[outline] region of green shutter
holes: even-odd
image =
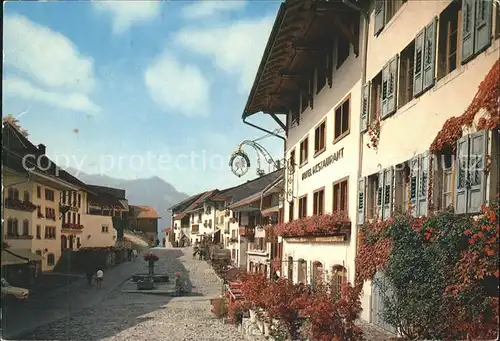
[[[472,58],[474,54],[474,43],[475,21],[475,0],[462,0],[462,35],[461,39],[462,43],[461,61],[463,65]]]
[[[361,132],[363,132],[367,130],[368,126],[369,115],[370,103],[370,89],[371,83],[369,82],[363,86],[362,93],[361,113],[360,122],[360,128]]]
[[[388,79],[387,102],[387,109],[386,116],[390,115],[396,111],[397,94],[398,72],[398,55],[397,55],[389,61],[388,68]]]
[[[492,32],[492,14],[493,4],[492,0],[476,0],[475,27],[474,36],[474,53],[478,54],[485,50],[491,44]]]
[[[382,30],[384,28],[385,22],[385,9],[386,3],[385,5],[385,0],[375,0],[375,4],[374,25],[374,35],[378,35]]]
[[[434,85],[435,79],[436,50],[437,23],[438,21],[437,17],[425,28],[425,36],[423,66],[423,91],[427,90]]]
[[[416,35],[415,41],[414,64],[413,87],[413,95],[417,96],[421,94],[423,90],[423,68],[424,50],[425,28]]]
[[[469,162],[468,166],[469,174],[469,186],[467,196],[467,213],[472,213],[479,212],[486,199],[486,184],[485,161],[488,144],[488,131],[479,131],[469,136]]]

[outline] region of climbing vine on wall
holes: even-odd
[[[500,84],[500,61],[497,61],[493,66],[485,78],[481,83],[475,96],[470,104],[463,114],[457,117],[452,117],[447,120],[435,138],[430,147],[430,151],[434,153],[439,152],[450,146],[454,150],[456,147],[456,143],[462,136],[463,129],[472,126],[477,114],[481,115],[478,120],[477,130],[483,130],[492,129],[498,127],[500,120],[500,87],[497,85]]]

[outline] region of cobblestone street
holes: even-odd
[[[116,286],[103,296],[101,300],[93,305],[74,312],[70,315],[53,322],[45,324],[13,338],[19,340],[109,340],[167,340],[171,341],[192,340],[228,340],[243,340],[234,326],[225,324],[214,318],[210,311],[210,298],[217,296],[220,292],[221,286],[208,264],[203,261],[193,260],[191,256],[191,249],[157,249],[153,251],[161,258],[155,271],[159,273],[167,271],[172,276],[177,270],[192,283],[194,295],[185,297],[172,297],[138,294],[125,294],[121,292],[121,284]],[[138,270],[143,272],[147,271],[144,262],[138,261],[129,265],[130,275]],[[100,294],[95,290],[95,296]],[[86,288],[90,290],[95,288]]]

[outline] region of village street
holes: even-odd
[[[20,340],[128,340],[169,340],[173,341],[190,340],[241,340],[241,336],[233,325],[224,324],[210,313],[210,298],[218,296],[222,287],[210,267],[206,262],[191,259],[191,249],[153,249],[160,258],[157,264],[157,271],[162,272],[168,271],[171,276],[178,270],[192,283],[194,295],[185,297],[172,297],[140,294],[126,294],[121,292],[121,286],[133,273],[146,271],[145,262],[140,258],[135,262],[125,263],[105,272],[105,287],[101,291],[88,287],[85,281],[79,281],[65,288],[52,292],[45,297],[34,298],[25,304],[7,310],[6,326],[4,332],[4,338]]]

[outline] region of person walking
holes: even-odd
[[[103,277],[104,275],[102,270],[100,269],[99,269],[96,274],[96,283],[97,289],[102,289],[103,285]]]
[[[135,263],[136,258],[138,257],[138,253],[136,249],[133,249],[132,254],[132,259]]]

